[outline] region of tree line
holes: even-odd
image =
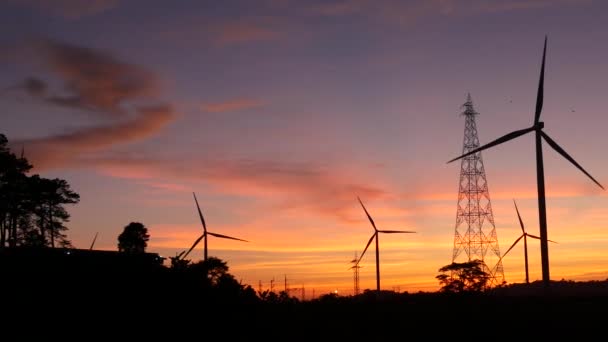
[[[58,178],[48,179],[36,174],[28,175],[33,167],[24,155],[23,149],[19,157],[8,148],[8,140],[4,134],[0,134],[0,248],[23,246],[71,247],[71,243],[66,234],[68,229],[64,224],[70,220],[70,215],[66,209],[65,205],[78,203],[80,199],[79,194],[73,191],[66,180]]]

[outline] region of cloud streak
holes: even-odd
[[[170,28],[159,32],[158,36],[162,37],[164,41],[168,41],[181,44],[185,43],[189,46],[192,44],[200,44],[202,41],[206,45],[218,48],[224,48],[257,42],[269,42],[279,40],[285,36],[285,23],[280,16],[273,16],[263,13],[259,15],[248,13],[247,14],[239,15],[237,20],[232,16],[224,16],[214,17],[202,15],[195,15],[185,18],[180,18],[180,22],[173,22]]]
[[[56,105],[70,107],[94,112],[107,116],[123,116],[127,114],[124,107],[127,102],[157,96],[159,86],[156,77],[149,71],[139,66],[123,62],[118,60],[107,52],[63,43],[51,40],[42,40],[38,46],[38,50],[42,53],[46,66],[59,77],[63,83],[64,93],[60,94],[46,94],[38,90],[48,88],[45,81],[32,77],[25,81],[26,90],[31,95],[46,95],[43,100]]]
[[[85,153],[99,151],[114,145],[132,142],[147,138],[155,134],[174,119],[175,115],[171,107],[164,105],[137,108],[138,116],[131,120],[114,124],[80,129],[69,133],[56,135],[43,138],[17,141],[17,145],[27,146],[28,152],[28,159],[35,161],[36,169],[46,169],[76,165]]]
[[[225,45],[234,44],[257,41],[269,41],[277,39],[281,36],[280,31],[270,28],[268,24],[264,24],[253,21],[229,21],[218,24],[212,27],[211,31],[215,33],[215,42],[221,45]]]
[[[171,105],[158,99],[159,88],[157,79],[152,72],[142,67],[120,61],[107,52],[68,44],[51,40],[43,40],[34,45],[38,56],[43,58],[43,63],[63,86],[64,92],[54,92],[48,82],[38,77],[31,76],[22,81],[19,87],[26,94],[33,98],[53,106],[75,108],[88,113],[93,113],[109,122],[93,126],[75,129],[68,132],[40,138],[17,141],[13,144],[27,146],[28,158],[32,160],[38,169],[65,167],[75,164],[86,154],[107,149],[115,145],[129,143],[148,138],[160,131],[177,117]]]
[[[238,98],[222,102],[206,102],[202,103],[200,107],[202,111],[211,113],[232,112],[246,110],[257,108],[263,106],[263,102],[259,100],[244,98]]]
[[[169,179],[179,179],[183,182],[201,182],[211,186],[214,192],[237,196],[249,196],[275,203],[273,208],[285,211],[295,209],[316,212],[326,217],[338,218],[342,222],[359,222],[362,215],[353,216],[353,208],[356,208],[356,196],[360,196],[368,201],[384,197],[388,194],[381,186],[365,184],[352,175],[345,175],[333,169],[323,167],[316,163],[299,163],[244,159],[229,160],[225,159],[200,159],[188,161],[177,161],[124,157],[117,156],[112,158],[86,159],[81,160],[81,167],[93,167],[110,176],[146,181],[146,183],[155,180],[162,183]]]

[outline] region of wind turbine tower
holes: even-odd
[[[478,259],[483,261],[485,270],[491,277],[489,284],[491,286],[498,285],[504,281],[504,274],[497,237],[486,176],[481,151],[462,158],[460,176],[452,262],[466,262]],[[465,123],[463,147],[463,155],[479,147],[479,141],[475,118],[478,114],[474,109],[470,94],[468,94],[462,114],[465,118]]]

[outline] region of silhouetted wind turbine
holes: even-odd
[[[523,238],[524,242],[524,246],[525,268],[525,275],[526,283],[529,284],[529,277],[528,258],[527,241],[527,237],[536,239],[541,240],[541,238],[532,234],[528,234],[525,230],[524,225],[516,204],[514,199],[515,208],[518,216],[520,226],[522,231],[522,235],[518,237],[508,250],[500,257],[499,263],[514,246]],[[551,242],[556,243],[555,241],[549,240],[547,241]]]
[[[542,138],[556,151],[586,175],[601,188],[605,188],[596,180],[547,134],[543,132],[544,122],[539,121],[543,105],[544,79],[545,61],[547,41],[547,37],[545,36],[541,69],[536,102],[534,121],[531,127],[515,131],[507,134],[493,141],[449,161],[449,163],[475,153],[511,140],[528,133],[534,131],[536,135],[536,155],[537,177],[538,204],[541,247],[541,258],[543,282],[546,288],[550,286],[547,226],[544,174],[542,148]]]
[[[188,251],[183,255],[182,259],[186,257],[197,245],[204,237],[204,261],[207,261],[208,254],[207,251],[207,239],[208,241],[207,235],[209,235],[221,238],[236,240],[240,241],[249,242],[249,241],[220,234],[214,233],[207,231],[206,225],[199,205],[196,196],[194,192],[193,193],[194,199],[197,207],[199,216],[203,227],[203,234],[196,240]]]
[[[366,209],[359,197],[356,197],[361,205],[374,229],[374,232],[367,244],[355,266],[359,266],[358,265],[372,241],[375,239],[376,268],[376,277],[377,291],[380,292],[380,284],[379,261],[379,250],[378,233],[390,233],[388,234],[396,233],[417,233],[414,231],[409,231],[387,230],[378,230],[372,218]]]
[[[90,250],[93,250],[94,245],[97,237],[98,236],[98,232],[96,232],[96,233],[93,240],[92,241],[91,245],[90,246]]]

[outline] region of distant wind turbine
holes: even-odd
[[[550,286],[549,258],[548,251],[548,241],[546,211],[546,201],[545,192],[544,171],[542,149],[542,138],[556,151],[581,171],[602,189],[605,188],[596,180],[547,134],[543,132],[544,122],[539,121],[543,105],[544,81],[545,61],[547,41],[547,37],[545,35],[542,61],[537,96],[534,121],[531,127],[515,131],[507,134],[493,141],[449,161],[449,163],[508,141],[534,131],[536,136],[536,163],[537,183],[541,252],[542,275],[545,288]]]
[[[499,263],[514,246],[523,238],[524,242],[524,246],[525,268],[525,275],[526,283],[529,284],[529,277],[528,258],[527,241],[527,237],[536,239],[541,240],[541,238],[537,236],[530,234],[525,231],[524,225],[516,204],[514,199],[515,208],[518,216],[520,226],[522,231],[522,235],[520,235],[506,252],[500,257]],[[547,240],[551,242],[556,243],[555,241]]]
[[[90,250],[93,250],[94,245],[96,241],[97,235],[98,237],[98,232],[96,232],[96,233],[93,240],[92,241],[91,245],[90,246]]]
[[[390,233],[388,234],[397,233],[417,233],[414,231],[410,231],[388,230],[378,230],[372,218],[366,209],[359,197],[357,197],[358,200],[366,214],[374,230],[374,232],[358,260],[355,266],[359,266],[358,265],[373,240],[375,239],[376,268],[376,279],[377,291],[380,292],[380,284],[379,251],[379,244],[378,237],[379,233]]]
[[[207,249],[207,245],[208,235],[214,236],[220,238],[236,240],[240,241],[249,242],[249,241],[220,234],[214,233],[207,231],[206,224],[196,197],[195,193],[193,192],[194,199],[197,207],[199,216],[203,227],[203,234],[196,240],[188,251],[184,255],[183,253],[182,259],[186,258],[189,253],[195,248],[202,239],[204,239],[204,261],[207,261],[208,255]]]

